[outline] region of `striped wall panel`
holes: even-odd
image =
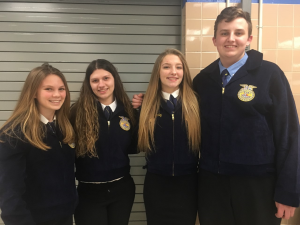
[[[85,70],[88,64],[94,59],[103,58],[108,60],[115,64],[119,72],[127,93],[131,99],[133,94],[146,91],[154,61],[159,54],[167,48],[175,48],[180,49],[181,33],[181,0],[87,0],[83,1],[77,0],[12,0],[8,1],[0,0],[0,127],[9,118],[15,106],[25,79],[32,68],[40,65],[44,62],[48,62],[59,69],[65,74],[71,93],[71,99],[73,103],[78,97]],[[142,193],[145,172],[142,168],[145,163],[144,154],[130,155],[131,163],[131,172],[136,184],[136,196],[130,220],[130,225],[146,225],[146,219]],[[0,225],[4,225],[1,219]]]

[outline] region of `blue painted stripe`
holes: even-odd
[[[266,4],[300,4],[300,0],[263,0],[263,3]],[[222,3],[226,2],[226,0],[182,0],[183,5],[187,2],[213,2]],[[239,3],[242,1],[240,0],[230,0],[231,3]],[[252,3],[257,3],[260,1],[258,0],[252,0]]]

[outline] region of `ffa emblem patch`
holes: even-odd
[[[72,143],[68,143],[68,144],[71,148],[75,148],[75,143],[74,142]]]
[[[240,84],[243,88],[240,89],[237,95],[240,100],[246,102],[248,102],[254,99],[255,95],[255,94],[253,90],[254,88],[258,88],[256,86],[244,84]]]
[[[126,131],[130,130],[130,124],[128,120],[130,120],[128,118],[121,116],[119,116],[121,119],[119,123],[121,128]]]
[[[162,114],[157,114],[158,117],[162,117]]]

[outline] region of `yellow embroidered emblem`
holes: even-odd
[[[72,143],[68,143],[68,144],[71,148],[75,148],[75,143],[74,142]]]
[[[258,88],[256,86],[244,84],[240,84],[243,88],[240,89],[237,95],[240,100],[246,102],[248,102],[254,99],[255,95],[255,94],[253,90],[254,88]]]
[[[157,114],[158,117],[162,117],[162,114]]]
[[[119,116],[121,119],[119,123],[121,128],[126,131],[130,130],[130,124],[128,120],[130,119],[122,116]]]

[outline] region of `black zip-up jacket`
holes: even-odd
[[[128,116],[124,109],[124,106],[118,102],[115,110],[110,118],[110,124],[108,127],[108,122],[103,112],[101,104],[97,103],[99,116],[99,126],[100,124],[99,139],[96,141],[95,146],[97,151],[98,157],[93,157],[91,158],[87,156],[76,158],[76,179],[80,181],[93,182],[102,182],[109,181],[128,175],[130,171],[129,160],[128,154],[133,154],[137,153],[137,126],[133,127],[129,119],[130,126],[130,130],[127,131],[121,128],[120,122],[122,118],[119,117],[124,117],[128,118]]]
[[[154,134],[155,145],[155,149],[153,152],[146,156],[147,164],[147,170],[150,172],[162,175],[171,176],[187,175],[190,174],[197,173],[197,168],[198,154],[196,154],[189,148],[189,144],[185,124],[182,120],[182,108],[179,100],[173,113],[166,103],[162,98],[159,112],[157,115]]]
[[[55,135],[47,124],[47,132],[43,142],[52,148],[44,151],[22,141],[14,139],[2,137],[1,140],[6,140],[6,143],[0,143],[0,207],[2,211],[1,217],[6,225],[33,225],[72,215],[76,206],[77,194],[75,184],[74,164],[75,154],[75,149],[62,142],[62,136],[58,128]]]
[[[202,139],[200,163],[200,168],[216,173],[228,175],[257,176],[266,176],[270,174],[275,174],[277,178],[274,200],[278,202],[287,205],[299,207],[300,181],[300,154],[299,121],[292,93],[288,82],[282,70],[275,64],[262,59],[262,54],[254,50],[247,52],[248,58],[245,64],[234,75],[226,86],[223,95],[222,91],[221,76],[217,60],[200,72],[193,81],[195,90],[199,95],[200,99],[202,134]]]

